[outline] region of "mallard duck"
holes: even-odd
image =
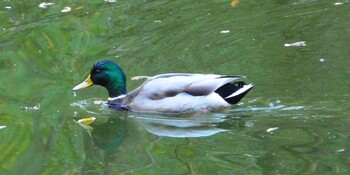
[[[242,80],[244,76],[237,76],[210,74],[171,73],[158,75],[151,77],[146,77],[147,79],[143,84],[131,92],[127,93],[126,84],[126,78],[124,73],[120,66],[114,62],[108,60],[104,60],[94,64],[87,79],[80,84],[74,87],[73,92],[94,85],[100,85],[106,88],[109,94],[108,103],[109,107],[119,109],[125,109],[137,112],[174,113],[214,110],[227,107],[237,103],[253,88],[252,84],[246,85]]]

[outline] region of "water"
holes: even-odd
[[[282,1],[233,1],[234,8],[229,1],[195,2],[173,1],[82,1],[56,2],[44,9],[39,7],[40,2],[30,0],[25,2],[8,0],[0,2],[0,149],[2,153],[0,159],[0,174],[109,174],[325,174],[349,174],[349,96],[349,59],[350,24],[349,3],[345,1],[286,0]],[[112,111],[105,107],[106,91],[98,86],[77,92],[76,96],[72,94],[72,88],[86,77],[93,64],[101,59],[110,59],[118,62],[126,72],[129,90],[136,88],[143,80],[131,81],[131,77],[152,75],[170,72],[189,72],[246,75],[248,83],[254,83],[254,88],[239,105],[220,111],[204,113],[177,115],[156,115],[131,113],[123,111]],[[97,118],[89,127],[82,127],[77,120],[91,117]],[[305,46],[285,47],[285,45],[305,40]],[[62,12],[65,7],[70,7],[70,11]]]

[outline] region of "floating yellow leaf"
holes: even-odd
[[[232,8],[233,7],[237,7],[237,6],[239,2],[239,0],[232,0],[231,3]]]

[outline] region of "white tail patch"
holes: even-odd
[[[226,99],[228,99],[236,96],[240,94],[245,92],[253,87],[253,85],[251,84],[247,85],[245,85],[241,88],[235,92],[225,98]]]

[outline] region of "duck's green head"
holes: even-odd
[[[94,85],[100,85],[104,87],[108,90],[109,96],[110,97],[116,97],[120,95],[125,94],[127,93],[126,86],[126,80],[125,75],[123,71],[118,64],[108,60],[104,60],[104,61],[97,62],[93,67],[90,72],[90,74],[85,81],[78,85],[73,88],[74,92],[75,91]]]

